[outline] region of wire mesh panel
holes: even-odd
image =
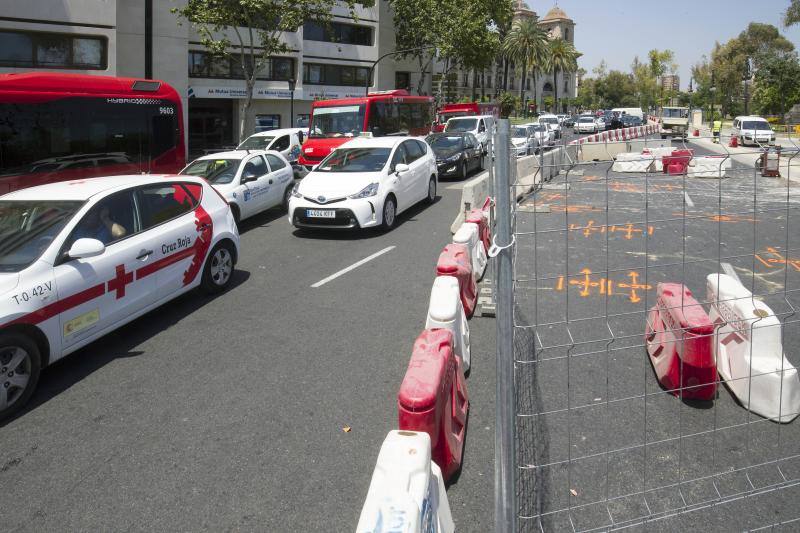
[[[588,531],[633,528],[672,531],[701,526],[708,532],[768,528],[800,530],[800,403],[800,381],[793,365],[800,365],[800,293],[800,186],[791,180],[796,151],[784,150],[779,165],[783,177],[763,177],[755,159],[764,160],[762,147],[733,151],[707,137],[682,143],[654,138],[558,148],[540,157],[540,175],[546,178],[530,193],[512,177],[512,195],[522,197],[512,210],[513,274],[517,502],[520,531]]]

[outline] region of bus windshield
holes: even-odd
[[[352,137],[360,135],[363,131],[363,126],[365,121],[366,107],[363,103],[358,105],[352,105],[329,107],[318,107],[313,110],[310,129],[310,137]]]

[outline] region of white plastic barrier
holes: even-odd
[[[663,172],[663,162],[662,158],[666,155],[671,155],[674,150],[674,148],[668,146],[666,147],[658,147],[648,148],[647,151],[654,156],[653,172]]]
[[[758,300],[737,280],[727,275],[714,273],[707,277],[708,300],[712,303],[710,315],[711,321],[721,325],[717,330],[714,345],[715,356],[719,373],[725,380],[728,387],[744,407],[759,415],[772,420],[787,423],[797,417],[800,410],[800,381],[797,370],[786,358],[783,353],[780,321],[766,304]]]
[[[470,251],[472,265],[475,281],[477,282],[483,277],[487,263],[487,256],[481,241],[477,224],[471,223],[464,223],[455,234],[453,238],[453,243],[464,244]]]
[[[688,177],[708,178],[715,178],[726,177],[727,172],[733,168],[733,160],[729,157],[714,157],[706,156],[704,157],[694,157],[689,163],[687,174]]]
[[[612,167],[612,171],[624,173],[642,173],[650,171],[655,159],[652,154],[631,152],[632,153],[621,153],[616,156],[615,161]]]
[[[426,433],[393,430],[389,432],[381,448],[367,495],[355,533],[452,533],[455,529],[440,469],[431,459],[431,437]]]
[[[448,329],[453,333],[455,354],[461,357],[464,364],[464,372],[469,371],[471,359],[470,350],[470,331],[460,296],[459,284],[457,278],[450,276],[436,276],[432,289],[425,329]]]

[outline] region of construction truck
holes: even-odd
[[[662,107],[660,117],[660,131],[661,139],[665,139],[668,137],[679,137],[686,141],[689,129],[689,109],[686,107]]]

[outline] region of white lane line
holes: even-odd
[[[319,281],[311,286],[311,288],[318,288],[355,269],[380,256],[396,248],[394,246],[390,246],[363,259]]]
[[[689,195],[688,192],[685,192],[684,191],[686,204],[690,207],[694,207],[694,204]]]

